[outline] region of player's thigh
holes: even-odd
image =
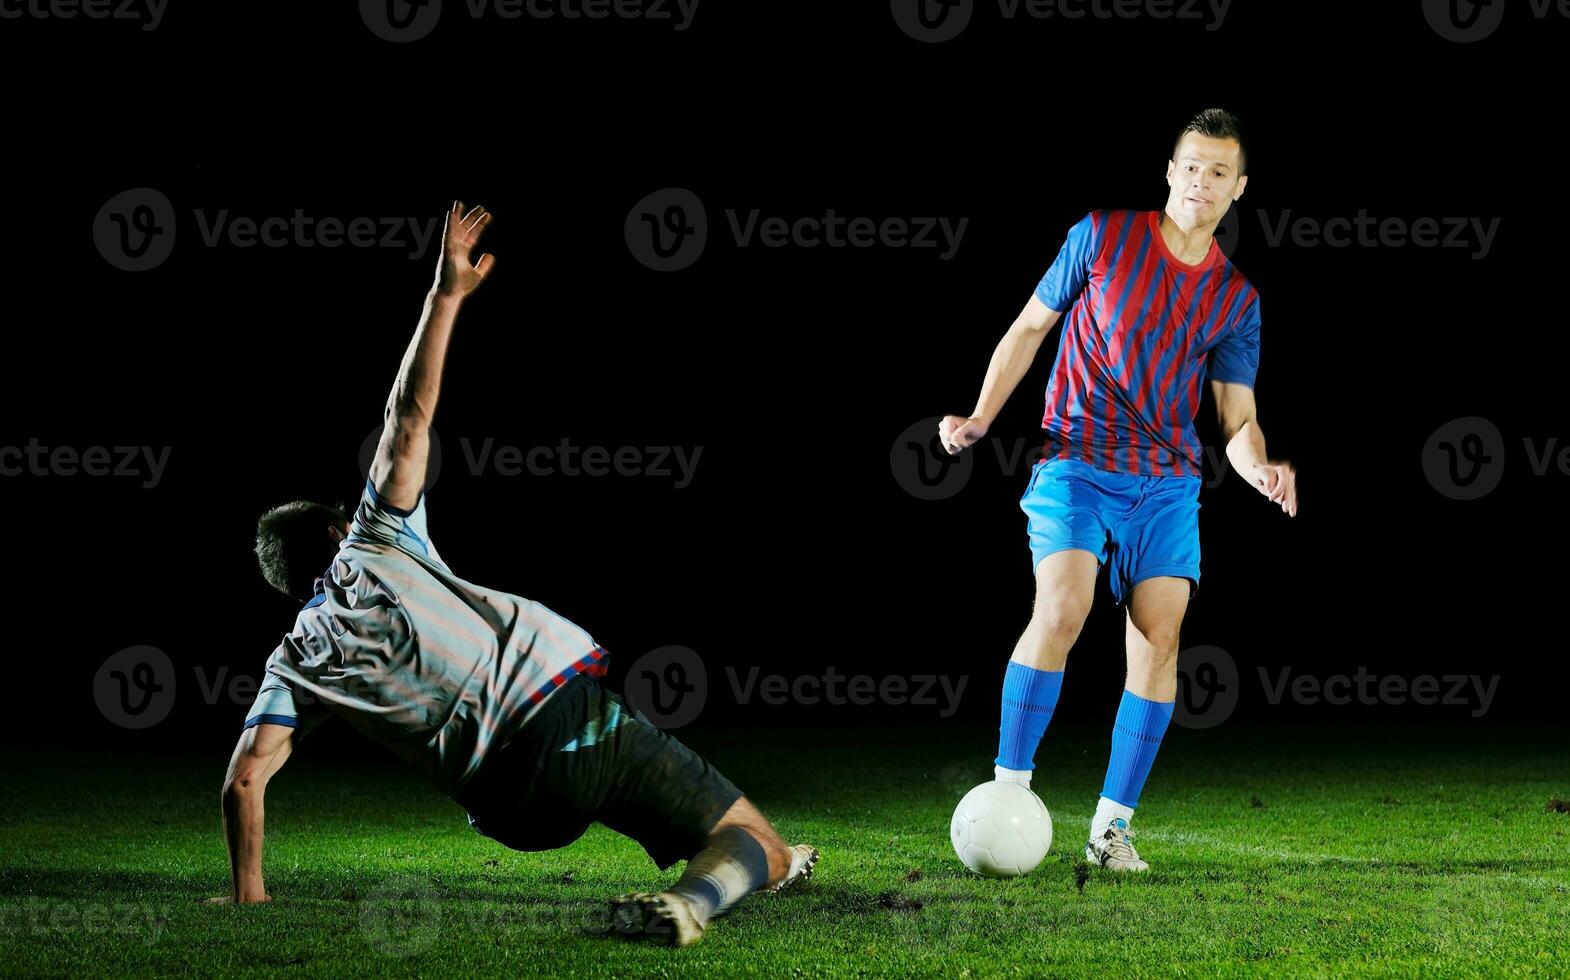
[[[1198,477],[1165,477],[1151,480],[1151,485],[1135,509],[1112,529],[1114,545],[1111,563],[1110,585],[1118,602],[1127,603],[1141,582],[1160,577],[1175,577],[1187,580],[1189,599],[1197,591],[1200,579],[1199,482]]]
[[[471,796],[463,802],[470,826],[478,832],[516,850],[537,851],[557,849],[573,843],[588,829],[598,804],[592,797],[592,785],[574,778],[559,749],[543,749],[532,758],[520,758],[513,764],[492,772],[483,794]]]
[[[1133,587],[1127,606],[1127,650],[1130,656],[1170,656],[1175,654],[1182,622],[1189,603],[1191,584],[1187,578],[1176,576],[1153,576],[1143,580]]]
[[[487,756],[479,772],[457,801],[466,809],[470,825],[479,832],[517,850],[536,851],[564,847],[579,838],[592,822],[611,784],[602,759],[582,749],[591,746],[604,721],[598,682],[587,675],[576,676],[553,695],[540,717],[531,722],[513,742]]]
[[[1070,550],[1086,551],[1098,565],[1107,557],[1110,540],[1109,525],[1105,515],[1107,499],[1103,478],[1090,466],[1078,460],[1050,457],[1037,463],[1019,504],[1026,517],[1033,567],[1036,571],[1039,591],[1042,563],[1051,556]],[[1059,576],[1066,574],[1077,583],[1082,570],[1079,564],[1064,568],[1060,565],[1049,570],[1054,585],[1060,585]]]
[[[1090,551],[1079,548],[1069,548],[1048,554],[1036,565],[1036,586],[1033,617],[1046,625],[1076,630],[1082,627],[1092,605],[1099,564],[1098,557]]]
[[[674,737],[632,714],[618,695],[608,695],[623,706],[622,720],[604,746],[611,784],[594,818],[612,829],[638,841],[661,869],[693,855],[705,845],[708,836],[742,796],[741,791],[709,762]]]

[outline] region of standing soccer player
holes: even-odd
[[[1109,584],[1116,602],[1127,605],[1127,681],[1114,725],[1109,765],[1086,845],[1086,859],[1112,870],[1147,870],[1133,846],[1129,824],[1173,711],[1181,621],[1201,577],[1198,526],[1201,448],[1194,426],[1203,378],[1209,379],[1230,464],[1262,494],[1293,517],[1297,511],[1294,467],[1268,458],[1252,392],[1259,362],[1260,302],[1255,290],[1222,252],[1212,233],[1246,185],[1246,156],[1237,119],[1225,111],[1210,108],[1194,117],[1179,135],[1165,174],[1170,193],[1163,211],[1103,210],[1091,212],[1071,228],[1059,254],[993,354],[975,411],[969,418],[946,416],[938,427],[945,450],[954,455],[981,439],[1029,367],[1048,332],[1067,314],[1045,400],[1045,446],[1019,504],[1026,513],[1036,580],[1034,613],[1013,652],[1004,680],[996,778],[1029,785],[1036,751],[1058,700],[1066,660],[1088,614],[1099,568],[1110,561]]]

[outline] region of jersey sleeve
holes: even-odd
[[[444,565],[430,540],[426,511],[426,496],[422,491],[412,509],[405,509],[394,506],[378,493],[371,480],[367,479],[351,523],[349,540],[367,540],[385,543]]]
[[[1036,287],[1035,294],[1046,307],[1060,313],[1067,311],[1086,285],[1095,253],[1095,221],[1093,212],[1087,214],[1071,227],[1056,258]]]
[[[276,669],[277,659],[281,654],[277,651],[269,658],[263,681],[242,727],[246,729],[262,723],[282,725],[296,729],[296,737],[302,737],[331,717],[331,710],[319,701],[300,692]]]
[[[1260,305],[1257,294],[1251,297],[1233,326],[1208,353],[1207,372],[1212,380],[1254,387],[1259,363],[1260,331]]]

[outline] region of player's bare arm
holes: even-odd
[[[283,725],[261,723],[245,730],[240,736],[231,759],[222,790],[222,809],[231,864],[232,886],[229,894],[206,899],[206,904],[248,903],[272,901],[264,885],[262,869],[262,850],[264,826],[264,796],[267,783],[288,758],[292,748],[293,729]]]
[[[371,464],[370,479],[377,492],[394,507],[411,510],[417,503],[425,480],[430,441],[429,433],[439,394],[442,372],[451,333],[462,303],[489,275],[496,262],[491,254],[480,255],[477,261],[471,260],[472,250],[493,216],[479,205],[465,212],[463,202],[457,201],[447,213],[437,274],[426,300],[422,319],[406,351],[384,410],[384,429]]]
[[[1210,384],[1216,402],[1219,422],[1229,461],[1242,477],[1290,516],[1296,516],[1297,508],[1294,467],[1287,460],[1273,461],[1267,457],[1264,436],[1257,420],[1255,396],[1253,389],[1245,385],[1212,380]]]
[[[968,419],[952,415],[943,417],[938,431],[944,448],[952,456],[983,438],[991,423],[1031,366],[1043,342],[1061,317],[1061,312],[1048,309],[1034,293],[995,348],[974,412]]]

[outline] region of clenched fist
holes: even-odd
[[[966,418],[950,415],[943,418],[939,426],[939,436],[944,449],[951,455],[956,455],[964,449],[973,445],[986,435],[988,428],[987,420],[977,417]]]

